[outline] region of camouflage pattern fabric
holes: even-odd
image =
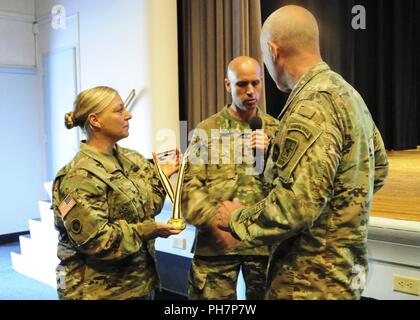
[[[254,175],[248,174],[247,170],[251,171],[254,166],[248,156],[253,158],[252,150],[242,152],[243,158],[238,157],[238,145],[247,146],[243,135],[246,130],[252,132],[248,123],[239,121],[231,117],[227,110],[229,106],[225,106],[223,110],[200,123],[197,127],[189,149],[198,151],[194,159],[189,159],[185,173],[182,196],[182,211],[187,222],[197,227],[197,233],[194,251],[198,256],[212,256],[236,254],[249,255],[269,255],[269,247],[259,247],[241,244],[236,248],[226,250],[214,237],[210,228],[213,223],[217,210],[223,201],[230,200],[237,198],[246,205],[252,205],[263,199],[269,193],[264,187],[262,173]],[[258,109],[258,116],[263,120],[263,129],[270,139],[274,136],[279,123],[276,119]],[[222,147],[227,138],[227,148]]]
[[[236,286],[239,270],[241,266],[247,282],[247,298],[252,299],[260,299],[264,293],[266,275],[267,259],[269,252],[268,246],[257,246],[241,243],[230,249],[226,249],[218,242],[211,229],[218,207],[223,201],[238,198],[243,204],[252,205],[263,199],[267,195],[267,191],[263,184],[262,171],[259,175],[253,168],[253,154],[247,142],[251,142],[250,135],[252,131],[248,123],[239,121],[231,117],[228,111],[228,105],[223,110],[200,123],[197,127],[189,149],[198,151],[193,158],[189,157],[184,179],[182,198],[183,213],[187,222],[196,226],[197,230],[194,248],[195,254],[190,271],[189,292],[189,299],[236,299]],[[279,124],[277,120],[258,109],[257,115],[262,119],[264,131],[270,139],[274,136]],[[255,264],[249,261],[255,259]]]
[[[58,292],[60,299],[134,299],[149,295],[160,283],[157,275],[154,242],[156,224],[153,217],[162,210],[165,193],[151,164],[137,152],[116,146],[115,157],[96,151],[82,141],[80,151],[73,160],[58,172],[53,185],[53,205],[56,228],[59,232],[58,256],[60,260],[57,270]]]
[[[238,275],[241,268],[246,286],[246,298],[249,300],[263,300],[265,293],[266,272],[268,263],[268,256],[250,256],[231,255],[227,256],[207,257],[200,257],[196,256],[193,260],[190,270],[189,281],[189,298],[195,300],[237,300],[236,290]]]
[[[255,245],[268,244],[273,245],[269,266],[267,299],[356,299],[360,298],[368,267],[367,236],[369,216],[373,194],[383,186],[388,172],[388,162],[382,139],[361,96],[340,76],[330,70],[327,64],[320,63],[307,72],[295,86],[283,111],[279,130],[274,140],[265,172],[265,180],[271,184],[271,191],[267,197],[255,206],[237,210],[232,216],[230,224],[233,233],[244,241]]]

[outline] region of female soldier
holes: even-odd
[[[68,129],[78,126],[84,129],[88,138],[81,142],[80,150],[73,160],[58,172],[53,185],[53,205],[56,227],[59,232],[58,257],[61,261],[57,268],[58,295],[60,299],[146,299],[151,297],[155,288],[159,286],[153,240],[157,237],[167,237],[180,232],[170,225],[154,221],[154,216],[161,211],[166,194],[152,166],[145,158],[135,151],[120,147],[115,143],[129,135],[129,121],[132,117],[125,107],[118,93],[113,89],[106,87],[96,87],[80,93],[75,102],[75,111],[65,115],[65,124]],[[172,164],[160,163],[165,175],[170,176],[179,169],[179,157]]]

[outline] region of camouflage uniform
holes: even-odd
[[[266,299],[359,299],[362,291],[359,282],[366,274],[368,266],[367,245],[367,236],[369,216],[373,194],[383,186],[388,172],[388,162],[382,139],[361,96],[339,75],[331,71],[326,63],[320,63],[307,72],[300,80],[292,92],[284,109],[278,133],[273,141],[273,145],[265,171],[265,178],[272,186],[272,190],[264,200],[252,207],[234,211],[230,223],[232,233],[244,241],[256,244],[273,244],[269,265]]]
[[[161,211],[165,196],[164,190],[155,174],[153,166],[137,152],[116,146],[115,153],[116,157],[98,152],[82,141],[80,151],[73,160],[58,172],[53,185],[53,205],[56,227],[59,232],[58,257],[61,261],[57,268],[58,292],[60,299],[133,299],[147,297],[159,284],[159,279],[157,274],[154,241],[156,226],[154,216]],[[66,214],[62,209],[67,207],[70,211]]]
[[[189,299],[236,299],[236,284],[241,265],[247,288],[247,299],[263,299],[265,290],[266,270],[268,261],[269,249],[266,245],[258,247],[239,244],[236,248],[228,250],[218,243],[212,234],[211,229],[217,210],[223,201],[237,198],[246,205],[252,205],[263,199],[267,194],[262,182],[262,173],[255,175],[247,174],[247,169],[252,173],[253,164],[251,159],[240,159],[236,165],[234,155],[240,148],[240,144],[245,145],[245,140],[251,142],[250,135],[245,139],[243,135],[244,130],[248,130],[248,134],[252,133],[248,123],[239,121],[230,116],[225,105],[223,110],[200,123],[196,128],[203,130],[211,140],[204,141],[197,133],[193,138],[189,149],[203,152],[196,157],[201,161],[189,160],[185,173],[182,197],[183,212],[187,222],[197,227],[197,232],[194,249],[195,255],[190,269],[189,290]],[[272,138],[280,122],[259,110],[258,115],[262,120],[265,133]],[[223,149],[222,140],[227,138],[229,142],[228,148]],[[211,130],[222,131],[220,137],[213,135]],[[212,153],[217,155],[217,163],[211,162]],[[230,156],[229,163],[221,162],[225,156]],[[244,154],[253,158],[252,151],[249,147],[249,152]],[[205,148],[197,148],[200,144]]]

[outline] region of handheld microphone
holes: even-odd
[[[257,130],[262,129],[263,125],[262,120],[261,118],[257,116],[257,117],[251,119],[247,121],[252,131],[256,131]],[[256,153],[254,149],[254,158]]]
[[[253,151],[253,155],[255,159],[255,169],[260,175],[263,171],[264,165],[264,154],[261,150],[261,149],[258,150],[254,149]],[[249,124],[249,125],[252,131],[255,131],[263,128],[263,123],[261,118],[257,116],[258,117],[253,118],[246,122]]]
[[[262,120],[260,117],[256,117],[247,121],[252,131],[255,131],[259,129],[262,129],[263,125]]]

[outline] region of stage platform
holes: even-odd
[[[420,146],[417,150],[397,151],[392,151],[388,152],[390,167],[389,175],[384,187],[374,196],[372,211],[371,216],[400,220],[412,221],[416,221],[420,222]]]

